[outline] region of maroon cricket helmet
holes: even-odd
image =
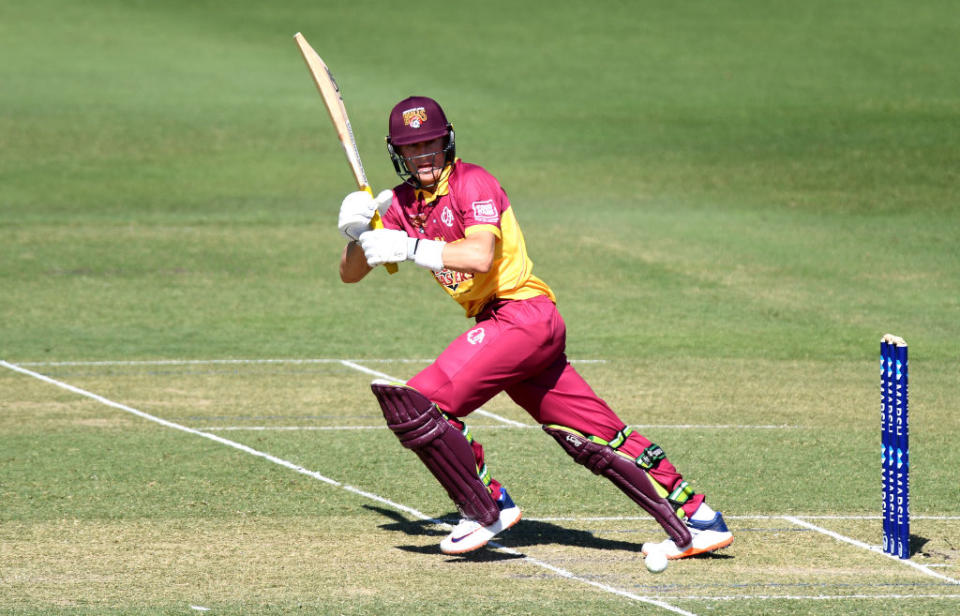
[[[448,135],[452,128],[439,104],[431,98],[418,96],[411,96],[396,104],[389,115],[389,131],[388,142],[395,146],[427,141]]]
[[[386,140],[388,152],[398,176],[406,183],[416,188],[424,187],[415,173],[411,171],[407,164],[408,160],[403,157],[395,146],[402,146],[445,137],[442,149],[436,153],[421,155],[417,158],[443,153],[444,157],[443,167],[454,163],[456,157],[455,136],[452,125],[448,122],[442,109],[436,101],[427,97],[413,96],[405,99],[394,106],[389,117],[389,133]],[[435,178],[434,185],[439,178],[439,172]]]

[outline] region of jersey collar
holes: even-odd
[[[417,199],[425,203],[429,203],[440,197],[449,194],[449,177],[454,167],[461,159],[456,158],[453,164],[446,165],[443,170],[437,183],[436,190],[433,192],[423,189],[415,189]]]

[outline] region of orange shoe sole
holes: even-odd
[[[703,548],[697,548],[691,547],[677,555],[671,555],[667,556],[668,560],[676,560],[693,556],[704,553],[712,552],[723,549],[731,545],[733,541],[733,536],[730,537],[710,546]]]

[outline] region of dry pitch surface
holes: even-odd
[[[915,556],[906,562],[879,553],[879,516],[858,506],[860,486],[850,486],[852,508],[845,511],[842,488],[832,487],[833,502],[789,499],[791,491],[821,495],[815,464],[798,475],[779,451],[819,446],[815,436],[850,418],[820,413],[775,415],[784,402],[745,387],[725,395],[723,371],[713,370],[712,402],[683,377],[704,367],[636,365],[636,379],[651,384],[646,392],[630,392],[613,386],[625,367],[601,361],[577,365],[615,406],[637,408],[627,419],[647,433],[667,436],[722,505],[737,539],[731,548],[715,555],[674,563],[660,576],[646,572],[638,546],[661,532],[608,485],[575,466],[508,400],[496,398],[471,418],[474,431],[487,445],[491,464],[525,510],[524,520],[489,549],[460,559],[442,556],[435,547],[454,516],[441,491],[384,427],[365,385],[373,376],[408,377],[423,362],[319,361],[116,363],[3,366],[4,408],[2,432],[11,444],[33,438],[31,453],[5,460],[4,500],[11,505],[0,528],[3,550],[1,611],[12,613],[83,610],[158,613],[207,609],[219,613],[301,609],[316,613],[441,613],[470,602],[484,610],[535,614],[587,608],[622,613],[878,613],[893,603],[920,614],[951,614],[960,599],[958,515],[924,511],[913,520]],[[780,395],[812,408],[859,385],[857,377],[832,379],[836,390],[807,395],[786,385],[811,377],[817,366],[796,364],[778,376]],[[724,454],[746,447],[769,466],[768,486],[750,491],[749,466],[731,465],[727,477],[709,477],[709,446]],[[669,392],[692,408],[683,425],[655,413]],[[879,494],[879,471],[869,468],[865,492]],[[765,367],[740,361],[725,369],[740,374]],[[807,484],[783,486],[806,476]]]

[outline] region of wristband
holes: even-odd
[[[443,269],[442,250],[446,242],[416,238],[409,238],[408,245],[407,259],[413,261],[420,266],[435,271],[439,271]]]

